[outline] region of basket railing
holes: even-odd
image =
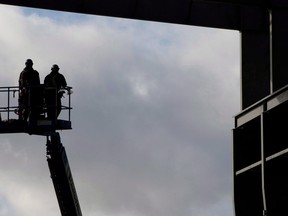
[[[13,119],[19,119],[19,110],[23,109],[23,104],[20,103],[21,93],[23,90],[18,87],[20,86],[9,86],[5,87],[0,87],[0,121],[9,121]],[[27,95],[28,101],[24,108],[28,109],[28,110],[36,107],[41,110],[41,116],[44,117],[47,115],[47,108],[52,107],[45,102],[45,92],[49,90],[54,90],[56,94],[59,92],[55,87],[47,87],[43,85],[38,85],[40,86],[35,86],[25,87],[27,91]],[[67,111],[68,115],[65,120],[71,121],[71,101],[72,87],[68,86],[59,90],[63,92],[64,97],[60,100],[62,101],[61,105],[61,117],[65,116],[62,111]],[[36,91],[39,95],[41,102],[37,104],[33,103],[33,97],[30,96],[33,88],[34,90],[34,95]],[[51,106],[53,106],[56,109],[57,104]]]

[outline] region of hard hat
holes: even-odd
[[[30,65],[33,65],[33,61],[31,59],[27,59],[25,64],[28,65],[26,64]]]
[[[54,70],[52,69],[59,70],[59,66],[56,64],[54,64],[51,69]]]

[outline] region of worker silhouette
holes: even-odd
[[[23,70],[20,74],[19,79],[19,109],[18,113],[20,118],[18,119],[27,121],[27,120],[29,116],[29,120],[33,119],[34,118],[35,119],[40,115],[41,97],[39,93],[40,82],[39,73],[35,70],[33,68],[33,62],[31,59],[27,59],[25,63],[25,67]]]
[[[59,115],[61,111],[61,105],[62,107],[61,98],[63,97],[64,91],[61,91],[61,89],[66,87],[67,85],[65,77],[60,73],[59,72],[60,67],[56,64],[54,64],[51,68],[51,73],[46,76],[44,80],[45,90],[45,101],[47,108],[47,115],[48,119],[56,120]]]

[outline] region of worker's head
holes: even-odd
[[[32,67],[33,65],[33,61],[31,59],[27,59],[25,63],[26,66],[28,67]]]
[[[59,68],[57,64],[55,64],[51,67],[51,71],[53,71],[54,73],[54,71],[58,72],[59,70]]]

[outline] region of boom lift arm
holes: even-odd
[[[60,140],[60,136],[58,132],[52,132],[47,138],[47,160],[52,179],[56,194],[58,202],[62,216],[82,216],[81,210],[73,180],[72,175],[69,164],[65,149]]]
[[[43,103],[43,99],[41,96],[40,99],[41,103],[35,105],[34,103],[29,103],[22,107],[19,103],[19,98],[14,98],[17,91],[19,94],[19,86],[11,86],[9,87],[0,87],[0,91],[1,95],[1,99],[5,99],[5,94],[6,96],[6,105],[1,103],[5,103],[5,101],[1,100],[0,113],[0,134],[11,133],[26,133],[30,135],[39,135],[47,137],[46,151],[47,161],[56,195],[62,216],[82,216],[81,210],[78,199],[65,149],[61,142],[59,133],[56,130],[67,130],[72,129],[70,119],[71,101],[72,88],[67,86],[64,90],[66,90],[68,95],[68,101],[66,101],[65,105],[61,105],[61,110],[65,110],[68,111],[68,119],[57,119],[46,118],[45,115],[49,106]],[[18,114],[20,109],[24,108],[28,110],[28,119],[26,120],[19,118]],[[45,92],[45,85],[40,85],[38,86],[30,86],[31,89],[36,88],[41,92]],[[37,115],[32,118],[31,113],[32,109],[45,112],[43,113],[37,111]],[[28,96],[29,100],[33,97]],[[28,92],[31,94],[32,90]],[[56,106],[54,108],[56,112]]]

